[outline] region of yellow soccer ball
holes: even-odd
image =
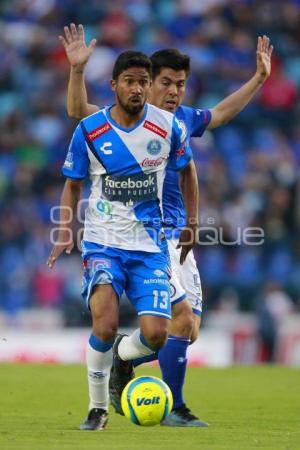
[[[140,376],[132,380],[127,384],[122,393],[121,402],[122,408],[125,416],[135,424],[143,426],[153,426],[159,424],[171,412],[173,404],[173,398],[170,389],[166,383],[157,377],[149,376]]]

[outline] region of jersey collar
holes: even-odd
[[[111,109],[114,105],[107,106],[105,109],[105,112],[108,119],[114,126],[115,127],[123,131],[128,133],[132,131],[141,125],[144,121],[147,114],[148,108],[148,104],[146,103],[144,107],[144,113],[141,119],[133,126],[129,128],[127,128],[123,127],[116,122],[115,122],[111,116],[110,111]]]

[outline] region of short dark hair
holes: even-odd
[[[152,79],[154,80],[159,74],[163,68],[170,68],[176,71],[183,70],[185,71],[187,76],[188,76],[190,69],[190,57],[187,55],[182,53],[177,49],[165,49],[154,52],[150,58],[152,63]]]
[[[150,58],[144,53],[138,51],[134,51],[130,50],[131,51],[126,51],[120,54],[116,60],[113,68],[112,77],[115,81],[121,73],[129,68],[134,67],[140,67],[145,68],[151,78],[152,64]]]

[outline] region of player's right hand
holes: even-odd
[[[68,236],[66,236],[60,235],[57,242],[55,243],[49,256],[47,262],[48,267],[51,268],[53,267],[55,263],[58,258],[64,251],[68,254],[70,254],[74,246],[73,238],[72,240],[69,233]]]
[[[197,233],[198,227],[196,226],[191,226],[187,227],[186,227],[182,229],[177,247],[178,248],[176,249],[181,248],[180,261],[181,266],[185,261],[189,252],[190,252],[197,243]]]
[[[65,36],[60,35],[59,39],[65,49],[67,57],[71,66],[76,67],[83,67],[88,61],[95,47],[96,43],[96,39],[92,39],[88,47],[85,42],[84,29],[83,25],[79,24],[77,29],[75,24],[73,22],[69,27],[65,25],[64,30]]]
[[[273,50],[273,45],[270,45],[270,40],[265,34],[263,37],[259,36],[258,38],[256,55],[257,57],[257,72],[264,80],[270,76],[271,70],[271,58]]]

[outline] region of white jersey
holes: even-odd
[[[167,166],[177,170],[184,168],[189,162],[192,156],[191,150],[186,144],[186,135],[174,115],[146,103],[142,119],[131,128],[123,128],[111,118],[109,106],[82,120],[76,129],[72,139],[62,171],[64,176],[77,180],[84,180],[89,174],[91,181],[91,192],[85,218],[84,240],[107,246],[130,250],[139,250],[159,253],[162,236],[162,211],[161,206],[163,183]]]

